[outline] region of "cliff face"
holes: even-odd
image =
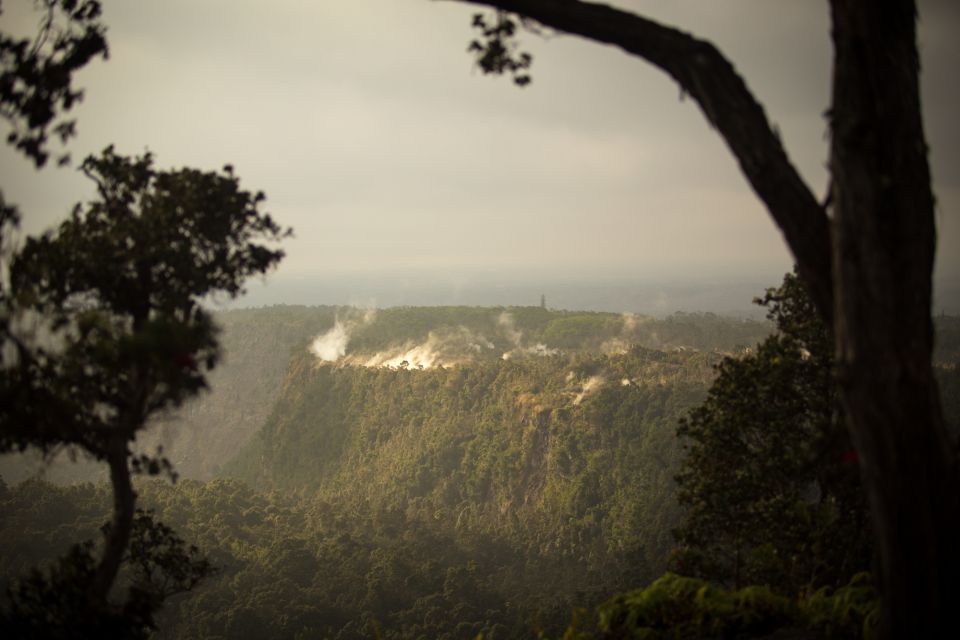
[[[332,346],[338,365],[348,360],[365,364],[418,367],[424,358],[434,358],[426,364],[497,360],[507,357],[577,352],[620,353],[631,344],[666,350],[684,348],[732,350],[739,346],[752,344],[769,331],[768,323],[743,321],[706,314],[679,314],[660,320],[642,316],[601,313],[552,311],[538,307],[509,308],[451,307],[402,307],[374,312],[343,307],[278,306],[220,312],[215,316],[222,329],[223,362],[210,374],[210,390],[152,427],[136,446],[151,454],[161,445],[181,477],[208,480],[250,440],[273,410],[291,358],[308,352],[318,338],[340,339]],[[69,452],[64,452],[50,465],[33,455],[0,456],[0,475],[10,484],[38,474],[54,482],[71,483],[105,478],[103,466],[81,460],[68,465]]]
[[[233,457],[261,426],[273,407],[289,360],[297,352],[302,352],[311,337],[331,324],[336,313],[334,307],[272,307],[263,309],[229,311],[219,314],[216,318],[222,329],[223,362],[209,375],[210,390],[157,425],[139,445],[144,450],[152,450],[158,445],[162,446],[178,472],[184,477],[201,480],[211,479],[223,463]]]
[[[307,353],[292,359],[277,402],[263,428],[222,472],[259,488],[308,493],[348,511],[401,512],[413,517],[442,522],[452,529],[502,536],[559,557],[599,556],[613,550],[648,557],[650,570],[660,570],[670,544],[669,532],[677,514],[672,480],[679,451],[675,436],[675,422],[687,409],[703,399],[719,355],[694,351],[667,353],[635,347],[621,354],[560,354],[479,360],[458,366],[420,369],[319,364]]]

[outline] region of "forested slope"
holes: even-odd
[[[667,354],[638,347],[625,354],[533,357],[476,363],[456,368],[406,369],[319,365],[306,353],[293,361],[280,397],[264,427],[225,472],[258,487],[287,490],[312,489],[327,500],[385,510],[421,511],[433,518],[449,519],[454,526],[517,535],[536,548],[577,557],[651,547],[649,557],[662,558],[673,505],[671,484],[677,450],[673,427],[684,410],[701,400],[718,357],[696,352]]]
[[[753,344],[769,331],[769,325],[688,313],[662,319],[529,308],[397,308],[373,313],[343,308],[278,307],[221,314],[227,358],[208,396],[185,410],[170,452],[186,475],[218,473],[213,481],[139,482],[140,503],[205,552],[220,571],[191,593],[170,600],[157,637],[174,638],[410,638],[535,637],[540,631],[559,637],[575,607],[592,607],[615,593],[645,584],[662,573],[673,544],[670,532],[679,518],[673,479],[680,454],[676,420],[704,398],[719,358]],[[34,480],[16,485],[0,482],[0,587],[81,539],[99,540],[111,498],[103,483],[61,487]],[[960,377],[949,356],[957,337],[947,330],[941,340],[941,382],[949,419],[955,424]]]
[[[219,467],[235,455],[262,425],[272,408],[292,355],[303,353],[314,338],[326,334],[339,324],[344,330],[347,351],[385,359],[427,343],[457,349],[462,357],[496,359],[522,345],[527,348],[589,350],[622,350],[632,343],[654,348],[688,348],[730,350],[754,343],[771,329],[768,323],[725,318],[711,314],[676,314],[663,319],[607,313],[554,311],[535,307],[403,307],[376,311],[326,306],[312,307],[279,305],[265,308],[222,311],[214,315],[222,329],[223,361],[210,375],[210,390],[155,425],[137,445],[150,453],[160,444],[182,477],[204,480],[212,478]],[[37,456],[0,456],[0,476],[13,483],[40,472],[54,482],[76,482],[103,479],[104,468],[89,464],[66,464],[67,456],[59,458],[64,464],[44,465]],[[464,338],[473,338],[480,351],[470,348]]]
[[[236,453],[238,444],[246,441],[261,426],[273,403],[287,363],[295,350],[303,348],[310,336],[332,324],[337,311],[334,307],[275,306],[270,308],[237,310],[216,313],[216,322],[222,328],[221,339],[224,355],[223,362],[209,375],[210,389],[152,427],[138,443],[140,449],[152,452],[160,444],[182,477],[209,479],[220,465]],[[38,456],[8,456],[0,456],[0,474],[9,481],[18,481],[30,475],[41,473],[51,481],[68,483],[105,479],[105,469],[102,465],[78,463],[69,464],[66,456],[60,456],[57,465],[44,465]]]
[[[175,599],[165,615],[162,637],[370,637],[378,624],[385,637],[530,637],[537,628],[559,633],[574,606],[594,605],[612,593],[649,580],[662,572],[677,511],[671,486],[677,454],[673,425],[681,412],[701,399],[718,356],[694,351],[666,353],[636,347],[624,354],[586,354],[498,358],[461,367],[420,369],[320,364],[307,352],[293,359],[278,402],[264,429],[225,471],[244,477],[250,486],[225,478],[204,484],[185,480],[172,487],[158,480],[138,485],[142,501],[222,569],[189,597]],[[97,538],[96,527],[108,511],[109,496],[100,484],[61,488],[33,481],[3,491],[4,578],[8,579],[79,538]]]

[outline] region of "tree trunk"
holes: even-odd
[[[957,463],[944,426],[931,361],[933,330],[930,313],[933,263],[936,240],[933,197],[920,109],[914,6],[912,0],[889,2],[831,1],[835,51],[830,168],[833,182],[833,249],[836,353],[842,398],[863,474],[880,555],[880,585],[883,599],[881,632],[884,638],[936,637],[950,627],[947,620],[957,596],[954,586],[960,573],[960,528]]]
[[[880,555],[879,581],[883,598],[882,637],[938,637],[948,626],[948,608],[957,597],[955,583],[960,575],[960,468],[944,426],[931,363],[933,332],[930,314],[935,237],[934,202],[920,107],[915,25],[916,11],[913,0],[831,0],[835,54],[831,157],[833,218],[830,222],[792,166],[759,105],[727,60],[709,43],[622,10],[580,0],[458,0],[466,3],[488,5],[527,16],[549,27],[622,48],[670,74],[695,101],[724,138],[751,185],[781,229],[798,264],[798,270],[826,322],[834,327],[839,383],[852,437],[859,456]]]
[[[617,46],[629,54],[642,58],[671,76],[696,103],[729,147],[751,187],[767,208],[797,260],[798,271],[819,311],[831,326],[833,312],[829,221],[824,210],[788,158],[778,135],[768,121],[763,108],[729,60],[712,44],[684,32],[623,10],[601,4],[574,0],[458,0],[465,3],[487,5],[529,17],[546,26],[600,43]]]
[[[91,602],[97,607],[103,607],[107,605],[109,593],[117,575],[130,538],[134,516],[136,495],[133,489],[128,463],[127,439],[125,435],[113,436],[108,445],[107,455],[114,500],[113,517],[105,536],[105,544],[102,558],[96,572],[90,594]]]

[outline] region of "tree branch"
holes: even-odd
[[[525,16],[551,28],[617,47],[654,65],[672,77],[699,106],[710,123],[717,129],[738,161],[745,176],[781,230],[797,262],[799,271],[828,326],[832,326],[832,285],[830,223],[825,211],[788,159],[778,136],[769,124],[763,109],[729,61],[710,43],[678,30],[616,8],[577,0],[455,0],[464,3],[486,5]]]

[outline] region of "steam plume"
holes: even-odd
[[[333,327],[325,333],[318,336],[314,339],[309,348],[310,352],[323,362],[335,362],[344,356],[350,339],[350,335],[357,326],[369,324],[375,319],[376,309],[370,308],[363,311],[362,315],[357,319],[355,311],[348,314],[354,316],[345,322],[336,317]]]
[[[346,348],[349,341],[349,333],[345,325],[337,318],[333,326],[330,330],[314,339],[309,348],[310,352],[324,362],[335,362],[346,353]]]

